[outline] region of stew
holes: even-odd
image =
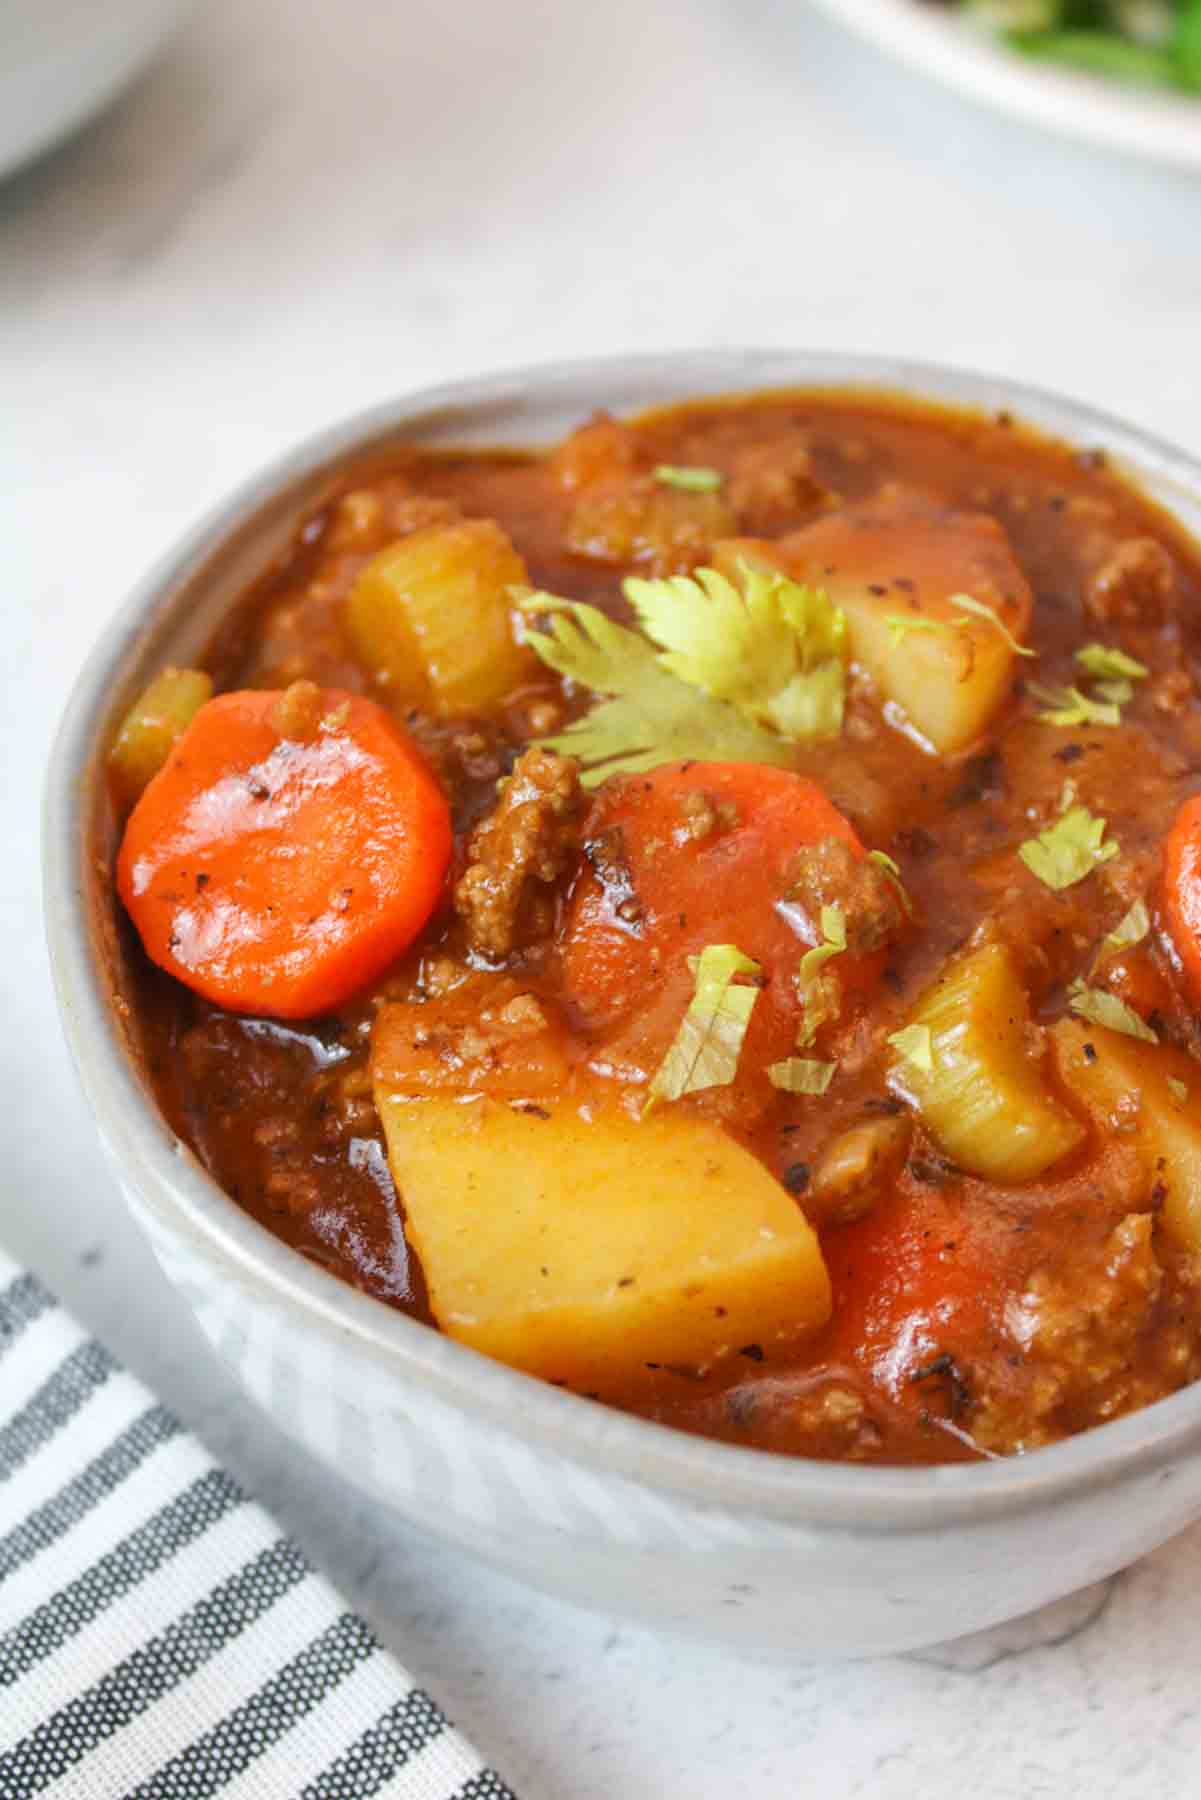
[[[697,403],[626,422],[599,416],[547,453],[391,451],[341,469],[285,556],[232,611],[202,670],[163,670],[131,710],[111,751],[114,790],[127,816],[115,879],[134,929],[138,1025],[165,1113],[233,1198],[291,1246],[372,1295],[532,1374],[683,1429],[781,1453],[886,1462],[953,1460],[1028,1450],[1156,1400],[1201,1374],[1201,557],[1179,529],[1095,454],[1044,440],[1005,415],[985,418],[882,395],[789,393]]]

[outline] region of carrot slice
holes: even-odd
[[[1165,842],[1164,893],[1167,922],[1194,1001],[1201,1005],[1201,794],[1183,803]]]
[[[731,943],[760,964],[768,981],[755,1006],[740,1061],[739,1093],[745,1099],[746,1076],[795,1050],[802,1010],[795,979],[801,956],[818,935],[787,901],[799,850],[833,839],[847,846],[857,864],[867,855],[853,828],[815,782],[786,770],[753,764],[685,763],[660,766],[644,775],[616,777],[601,788],[585,828],[585,849],[593,871],[576,883],[562,946],[564,987],[604,1060],[653,1071],[674,1035],[695,986],[689,962],[709,944]],[[844,953],[836,962],[848,1010],[879,981],[884,955]]]
[[[222,694],[201,708],[130,815],[117,861],[119,893],[151,959],[197,992],[228,1010],[289,1018],[309,1016],[334,1008],[382,972],[416,937],[439,901],[452,844],[448,804],[419,751],[380,705],[358,697],[300,682],[286,693],[251,691]]]

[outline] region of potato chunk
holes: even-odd
[[[110,754],[110,764],[123,804],[132,805],[165,763],[170,752],[201,707],[212,697],[213,679],[203,671],[168,667],[155,676],[125,715]]]
[[[1085,1131],[1079,1122],[1049,1093],[1028,1043],[1029,1021],[1026,995],[1011,950],[1000,944],[988,944],[952,962],[938,980],[920,997],[907,1023],[928,1029],[932,1069],[926,1070],[910,1055],[894,1064],[890,1085],[915,1104],[930,1134],[961,1169],[986,1179],[1014,1183],[1035,1179],[1083,1142]]]
[[[779,554],[793,578],[821,587],[846,613],[852,656],[871,675],[885,701],[897,708],[926,744],[941,754],[960,750],[981,736],[1010,691],[1017,658],[1005,630],[951,603],[960,593],[992,610],[1012,637],[1021,640],[1029,624],[1033,597],[1000,525],[991,517],[941,509],[912,498],[841,510],[780,541]]]
[[[454,1097],[486,1095],[494,1099],[523,1099],[564,1085],[571,1074],[562,1034],[531,991],[509,975],[462,970],[463,978],[450,992],[420,1004],[400,1003],[381,1006],[374,1026],[371,1061],[375,1080],[390,1092],[412,1096]]]
[[[1091,1114],[1103,1136],[1126,1133],[1137,1148],[1145,1177],[1145,1192],[1139,1197],[1148,1205],[1160,1206],[1164,1226],[1175,1240],[1190,1251],[1201,1251],[1201,1067],[1185,1053],[1167,1045],[1155,1045],[1076,1019],[1062,1019],[1051,1030],[1054,1054],[1062,1081]]]
[[[361,572],[347,602],[346,629],[356,655],[378,680],[400,702],[424,707],[446,716],[486,710],[536,670],[530,653],[514,640],[509,588],[528,583],[526,566],[503,530],[491,520],[473,520],[418,530],[377,554]]]
[[[749,1343],[766,1346],[819,1327],[830,1316],[830,1286],[817,1238],[793,1200],[750,1153],[714,1125],[679,1113],[638,1120],[611,1110],[589,1119],[564,1099],[522,1110],[497,1101],[413,1100],[376,1081],[376,1099],[386,1132],[391,1169],[403,1197],[408,1234],[421,1259],[434,1315],[447,1334],[514,1367],[591,1394],[613,1395],[650,1382],[662,1364],[705,1367]]]

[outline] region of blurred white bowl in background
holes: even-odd
[[[155,55],[187,10],[188,0],[0,0],[0,177],[70,133],[114,98]]]

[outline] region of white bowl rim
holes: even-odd
[[[145,575],[105,628],[77,678],[52,749],[45,787],[43,869],[48,947],[64,1029],[91,1109],[111,1150],[148,1203],[204,1244],[205,1253],[325,1330],[348,1337],[399,1378],[432,1390],[466,1415],[534,1441],[588,1468],[620,1475],[694,1502],[797,1523],[826,1523],[850,1529],[921,1530],[1043,1507],[1053,1500],[1156,1470],[1167,1480],[1172,1461],[1201,1447],[1201,1381],[1132,1414],[1025,1455],[975,1463],[922,1466],[856,1465],[786,1456],[699,1437],[574,1396],[484,1357],[312,1264],[238,1207],[175,1136],[149,1098],[121,1041],[91,941],[83,875],[89,792],[85,777],[107,714],[112,682],[149,622],[190,572],[279,489],[381,435],[417,428],[445,412],[494,409],[512,398],[569,393],[575,384],[609,380],[614,388],[670,375],[677,386],[695,378],[697,398],[789,388],[901,393],[973,409],[1001,407],[1074,443],[1102,446],[1134,474],[1154,472],[1201,502],[1201,463],[1155,437],[1083,404],[1019,383],[936,364],[849,353],[734,349],[575,359],[441,384],[372,407],[317,433],[271,462],[218,503]]]

